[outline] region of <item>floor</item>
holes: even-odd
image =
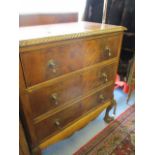
[[[86,143],[99,132],[105,128],[108,124],[104,122],[103,118],[105,113],[105,111],[103,111],[96,119],[91,122],[86,126],[80,130],[76,132],[70,137],[60,142],[50,146],[42,151],[43,155],[71,155],[76,151],[82,146]],[[131,96],[128,104],[126,104],[126,101],[127,95],[119,88],[114,91],[114,98],[116,99],[117,103],[118,107],[117,105],[116,117],[122,113],[124,111],[131,105],[134,104],[135,100],[135,93],[133,92]],[[112,110],[111,113],[112,115]]]

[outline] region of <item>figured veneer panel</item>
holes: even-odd
[[[105,37],[107,38],[103,37],[97,39],[85,40],[80,40],[76,41],[76,40],[71,44],[63,44],[58,45],[55,47],[50,47],[50,45],[46,48],[33,50],[30,52],[25,52],[21,53],[21,58],[27,87],[32,86],[41,82],[43,82],[52,78],[54,78],[74,71],[94,64],[102,62],[103,60],[107,60],[115,57],[118,56],[118,52],[119,46],[121,39],[121,35],[111,35],[113,36]]]
[[[102,85],[106,84],[106,83],[115,79],[115,72],[117,68],[117,64],[116,62],[109,65],[103,66],[101,66],[97,68],[93,68],[88,70],[83,73],[79,74],[76,76],[68,77],[68,78],[61,81],[53,84],[53,85],[36,90],[29,93],[29,98],[31,106],[32,112],[34,118],[52,109],[54,110],[60,106],[69,102],[75,98],[79,96],[83,96],[90,91]]]
[[[39,141],[40,141],[55,133],[59,132],[65,128],[68,124],[73,122],[75,121],[83,115],[87,113],[94,108],[100,106],[100,105],[105,103],[105,101],[109,101],[112,96],[113,85],[110,86],[105,88],[104,88],[98,91],[92,95],[79,102],[74,104],[67,108],[59,112],[44,120],[36,124],[35,123],[36,133]]]

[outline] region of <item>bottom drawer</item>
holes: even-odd
[[[81,117],[81,116],[85,114],[89,111],[93,109],[93,108],[105,103],[105,101],[109,100],[112,96],[112,94],[113,86],[109,86],[101,90],[82,100],[61,111],[42,121],[35,124],[36,134],[38,138],[38,141],[40,141],[49,136],[53,134],[62,130],[70,123]]]

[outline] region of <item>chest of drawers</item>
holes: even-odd
[[[114,82],[117,70],[123,34],[124,27],[85,22],[80,22],[78,23],[58,24],[20,28],[20,43],[19,41],[20,61],[19,67],[20,73],[20,111],[22,119],[31,151],[36,155],[41,154],[41,150],[52,144],[65,138],[84,126],[90,121],[96,117],[107,107],[107,112],[105,118],[106,121],[111,121],[108,113],[112,106],[113,96]]]

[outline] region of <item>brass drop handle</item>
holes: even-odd
[[[51,93],[50,100],[53,104],[53,101],[56,106],[58,103],[58,96],[55,92],[54,94],[52,94]]]
[[[60,125],[60,121],[59,120],[55,120],[55,125],[59,127]]]
[[[111,57],[112,55],[111,50],[108,46],[107,48],[106,46],[105,51],[108,57]]]
[[[102,93],[99,97],[99,99],[103,101],[105,98],[103,94]]]
[[[105,80],[106,83],[108,81],[108,77],[106,73],[102,73],[102,76]]]
[[[49,60],[48,63],[48,68],[52,69],[52,72],[55,73],[56,73],[56,64],[54,60]]]

